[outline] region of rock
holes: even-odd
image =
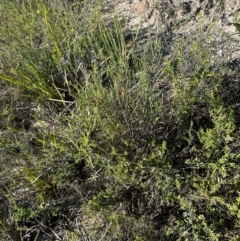
[[[213,53],[218,54],[220,58],[224,58],[224,61],[238,58],[240,55],[238,48],[239,35],[236,30],[233,24],[236,20],[235,18],[240,11],[240,5],[238,0],[193,0],[191,1],[177,0],[105,0],[104,19],[110,19],[116,16],[123,20],[125,29],[134,32],[141,30],[142,35],[147,35],[150,31],[153,35],[161,37],[166,48],[169,48],[165,55],[169,55],[171,51],[168,46],[171,45],[175,42],[177,38],[185,36],[187,41],[190,41],[195,38],[201,38],[201,41],[206,42],[212,41],[212,46],[211,46]],[[228,41],[230,39],[233,41]]]

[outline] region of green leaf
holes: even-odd
[[[238,32],[240,33],[240,24],[238,23],[233,23],[233,24]]]

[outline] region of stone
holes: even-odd
[[[118,16],[124,23],[124,28],[133,32],[141,30],[141,34],[145,35],[150,32],[155,36],[166,37],[165,42],[171,45],[178,37],[186,36],[187,41],[193,38],[200,38],[204,41],[213,41],[213,52],[221,56],[228,54],[228,58],[235,59],[240,56],[240,52],[238,48],[239,35],[236,30],[233,24],[240,12],[240,5],[238,0],[205,0],[207,1],[193,0],[190,1],[182,0],[105,0],[105,5],[104,18],[110,19],[114,16]],[[170,50],[165,52],[169,55],[171,51]],[[227,41],[230,37],[233,41]]]

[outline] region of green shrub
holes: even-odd
[[[189,44],[180,39],[174,45],[176,55],[163,58],[161,54],[163,46],[159,39],[150,37],[143,46],[137,42],[138,34],[128,43],[120,21],[116,19],[107,24],[102,20],[99,8],[85,2],[68,2],[46,3],[31,1],[12,1],[2,17],[9,24],[0,28],[6,34],[0,39],[6,43],[6,49],[0,53],[8,58],[0,73],[0,79],[5,82],[4,89],[13,88],[18,95],[11,105],[1,100],[6,105],[1,114],[3,118],[14,119],[6,122],[1,135],[1,161],[3,165],[1,172],[0,236],[2,240],[22,240],[28,236],[32,239],[43,238],[44,234],[57,237],[61,234],[70,240],[194,240],[238,240],[239,218],[239,152],[238,127],[235,120],[235,112],[221,98],[220,88],[226,69],[221,69],[216,73],[211,68],[212,61],[218,58],[212,55],[208,45],[196,40]],[[21,124],[16,125],[15,116],[25,103],[33,106],[29,115],[30,120],[28,129],[25,124],[26,119],[22,118]],[[8,167],[11,159],[16,168]],[[2,2],[1,9],[8,3]]]

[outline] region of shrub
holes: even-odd
[[[180,39],[174,45],[176,54],[166,58],[162,57],[163,46],[160,40],[149,36],[145,44],[141,45],[137,42],[138,34],[128,43],[120,21],[116,19],[107,24],[101,19],[101,12],[98,7],[86,2],[66,2],[46,3],[31,1],[17,1],[11,4],[2,18],[10,24],[0,28],[5,34],[4,40],[6,47],[2,54],[9,57],[0,73],[1,80],[6,81],[3,86],[7,90],[13,88],[17,96],[10,104],[1,100],[5,105],[1,115],[6,121],[3,127],[1,146],[2,175],[0,181],[1,188],[0,221],[0,236],[2,240],[22,240],[27,238],[34,240],[54,237],[71,240],[103,240],[107,239],[120,240],[220,240],[238,240],[239,216],[238,126],[235,120],[235,111],[227,105],[221,93],[222,83],[227,69],[222,69],[216,72],[210,67],[217,57],[208,58],[211,54],[209,47],[196,40],[189,44]],[[28,117],[19,117],[22,106],[27,103],[31,107],[27,108]],[[9,167],[9,163],[14,163],[14,168]],[[2,2],[1,7],[6,6],[7,2]],[[14,17],[20,21],[13,21]]]

